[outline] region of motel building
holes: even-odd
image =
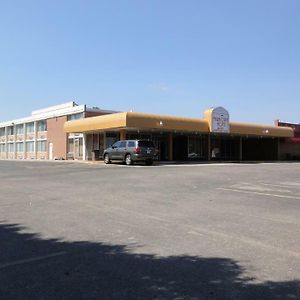
[[[63,104],[33,111],[31,116],[24,118],[0,123],[0,159],[22,159],[32,160],[36,159],[41,160],[67,159],[69,155],[73,159],[84,159],[88,157],[84,153],[85,143],[83,134],[66,134],[64,131],[64,124],[68,121],[114,113],[113,111],[102,110],[96,107],[90,108],[85,105],[78,105],[74,102],[69,102]]]
[[[96,107],[90,108],[85,105],[77,105],[73,102],[33,111],[31,117],[0,123],[0,159],[40,159],[99,160],[104,150],[118,140],[131,139],[146,139],[154,142],[158,151],[158,159],[162,161],[208,161],[212,160],[225,161],[260,161],[281,160],[286,158],[286,154],[281,151],[286,148],[287,141],[294,138],[294,129],[288,126],[250,124],[231,122],[229,112],[221,107],[212,108],[205,111],[202,118],[191,118],[132,112],[119,112],[100,109]]]

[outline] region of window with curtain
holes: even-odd
[[[23,152],[24,150],[24,143],[23,142],[20,142],[16,143],[16,151],[19,152]]]
[[[37,129],[39,132],[46,131],[47,131],[47,124],[46,120],[40,120],[42,121],[38,121],[37,124]]]
[[[47,145],[46,141],[37,141],[37,151],[40,152],[44,152],[48,151],[46,149]]]
[[[16,133],[22,135],[20,134],[24,134],[24,125],[22,124],[20,124],[16,126]]]
[[[33,133],[34,131],[34,122],[30,122],[32,123],[27,123],[26,126],[26,132],[29,133]]]
[[[34,142],[30,141],[31,142],[26,142],[26,152],[34,152]]]
[[[0,153],[5,153],[6,151],[6,145],[4,144],[0,144]]]
[[[14,152],[15,147],[14,143],[9,143],[8,146],[8,152],[12,153],[13,152]]]
[[[14,135],[14,126],[10,126],[6,129],[8,129],[8,135]]]

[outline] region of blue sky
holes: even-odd
[[[32,1],[0,0],[0,117],[2,121],[29,115],[32,110],[73,100],[81,104],[87,104],[107,109],[128,110],[196,117],[202,117],[204,110],[212,106],[223,106],[229,110],[232,120],[248,122],[272,123],[275,118],[300,123],[300,0],[220,0],[200,1],[152,0],[96,1],[86,0]]]

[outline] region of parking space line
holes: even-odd
[[[251,191],[241,190],[229,188],[216,188],[219,190],[231,191],[236,192],[242,193],[253,194],[267,196],[283,198],[294,199],[299,199],[300,201],[300,197],[295,196],[283,195],[274,194],[266,193]]]
[[[20,265],[33,262],[39,261],[51,258],[60,256],[65,255],[68,253],[66,252],[56,252],[58,253],[48,254],[50,255],[40,256],[36,257],[27,259],[19,260],[12,262],[1,264],[0,265],[0,270],[8,267]]]
[[[262,185],[269,186],[279,187],[292,188],[296,188],[300,189],[300,186],[295,185],[281,184],[277,184],[265,183],[261,183]]]

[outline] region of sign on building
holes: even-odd
[[[230,133],[230,126],[229,121],[230,119],[228,111],[226,110],[222,107],[218,107],[213,109],[212,108],[211,117],[211,130],[212,132],[223,133]]]

